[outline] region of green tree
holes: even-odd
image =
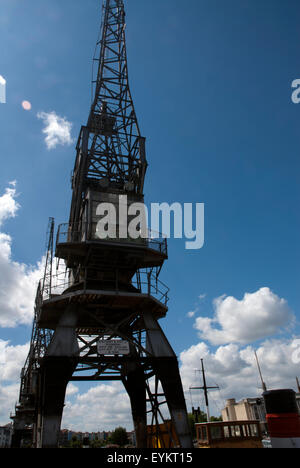
[[[91,441],[90,446],[90,448],[96,449],[94,448],[100,448],[104,445],[104,441],[100,440],[96,438],[95,440]]]
[[[122,447],[128,444],[129,442],[126,429],[122,427],[117,427],[112,433],[110,439],[113,445],[114,444],[118,445],[121,447]]]
[[[73,436],[70,442],[70,448],[82,448],[82,444],[80,440],[78,440],[76,436]]]
[[[211,422],[222,422],[223,420],[221,416],[217,417],[213,416],[211,418]]]

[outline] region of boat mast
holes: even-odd
[[[210,414],[209,405],[208,394],[208,390],[213,389],[219,389],[219,387],[217,386],[211,387],[206,385],[206,378],[203,359],[201,359],[201,366],[203,381],[203,386],[201,387],[190,387],[190,390],[203,390],[204,392],[206,409],[207,417],[207,422],[210,422],[211,419]]]
[[[267,390],[267,388],[265,382],[264,382],[260,366],[258,358],[256,351],[253,352],[255,352],[255,356],[256,360],[259,373],[262,385],[262,388],[265,393]]]

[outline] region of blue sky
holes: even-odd
[[[228,361],[233,354],[243,360],[242,367],[252,371],[253,393],[257,386],[255,370],[250,361],[249,346],[260,349],[266,373],[273,385],[292,385],[297,370],[286,356],[292,339],[299,335],[299,266],[300,262],[299,231],[300,174],[299,137],[300,106],[291,102],[291,81],[300,77],[299,58],[299,2],[292,0],[193,0],[185,3],[177,0],[127,0],[127,38],[130,84],[142,133],[147,139],[148,168],[145,190],[147,203],[156,202],[205,203],[205,246],[199,251],[185,251],[184,240],[169,240],[169,260],[160,276],[171,288],[168,317],[161,323],[177,354],[185,352],[182,371],[187,387],[203,353],[211,367],[210,380],[224,387],[224,398],[233,391],[226,379],[233,375],[238,379],[237,369],[218,373],[221,351]],[[70,178],[75,156],[75,143],[81,125],[86,123],[90,106],[92,59],[101,19],[101,0],[0,0],[0,74],[7,80],[7,104],[0,104],[0,198],[13,180],[17,181],[14,198],[20,206],[15,217],[9,216],[0,230],[11,236],[11,262],[35,269],[44,252],[48,216],[55,216],[57,224],[68,220],[71,193]],[[72,144],[58,145],[50,151],[46,146],[42,120],[36,117],[39,112],[54,112],[72,124]],[[17,322],[14,327],[0,327],[0,338],[13,347],[24,345],[30,340],[31,325]],[[241,329],[251,315],[251,306],[258,309],[257,334],[242,338]],[[284,369],[276,381],[272,381],[274,361]],[[25,99],[31,103],[31,111],[25,111],[20,105]],[[270,356],[281,346],[285,346],[282,356]],[[80,404],[75,390],[70,405]],[[224,331],[222,339],[216,339],[215,329]],[[4,380],[3,386],[14,385],[13,378]],[[243,299],[246,293],[250,294],[250,305]],[[249,396],[240,391],[236,397]],[[237,333],[228,333],[230,325]],[[264,301],[258,291],[265,291]],[[195,312],[192,317],[187,318],[187,312]]]

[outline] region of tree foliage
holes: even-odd
[[[73,436],[70,442],[70,448],[82,448],[82,442],[79,440],[78,440],[76,436]]]
[[[127,445],[129,442],[126,429],[122,427],[117,427],[112,433],[110,439],[110,441],[114,444],[121,446],[121,447]]]

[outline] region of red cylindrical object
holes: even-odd
[[[300,437],[300,417],[298,414],[290,413],[284,413],[280,414],[267,414],[267,420],[269,431],[271,437],[282,438],[295,438]]]
[[[267,420],[271,441],[273,448],[300,448],[300,417],[297,405],[295,391],[286,389],[288,390],[279,390],[269,391],[264,393],[264,398],[267,416]]]

